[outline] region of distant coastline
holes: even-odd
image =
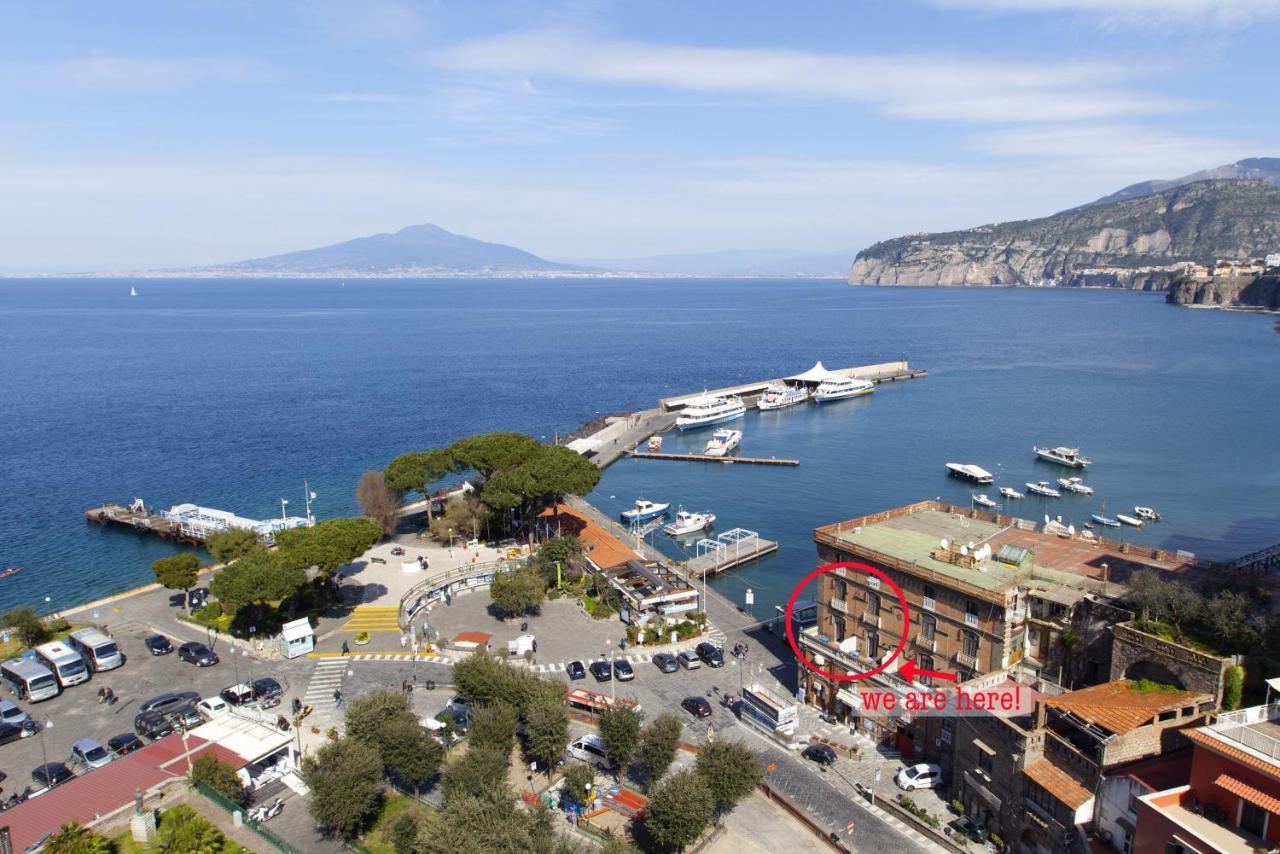
[[[817,275],[790,274],[784,275],[702,274],[661,272],[605,271],[574,271],[566,270],[544,271],[458,271],[422,270],[307,272],[277,272],[173,270],[174,271],[149,270],[141,271],[54,273],[0,273],[0,280],[57,279],[106,280],[137,279],[233,279],[237,280],[268,279],[329,280],[333,281],[383,279],[388,280],[435,279],[443,280],[474,279],[649,279],[749,280],[810,280],[845,281],[841,274]]]

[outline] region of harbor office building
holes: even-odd
[[[904,759],[925,758],[947,765],[951,752],[950,718],[891,716],[866,709],[860,688],[889,689],[902,696],[911,688],[895,671],[909,659],[921,669],[955,674],[961,683],[996,671],[1046,694],[1061,693],[1063,685],[1091,685],[1112,679],[1110,625],[1133,616],[1118,605],[1123,579],[1143,567],[1176,573],[1188,568],[1188,560],[1164,552],[1077,535],[1060,526],[1060,535],[1037,532],[1034,522],[937,501],[925,501],[817,528],[814,535],[820,563],[860,562],[879,570],[901,590],[911,612],[903,651],[882,674],[854,683],[805,672],[805,699],[869,737],[900,749]],[[851,568],[823,574],[817,581],[817,623],[799,634],[800,647],[816,666],[838,675],[865,672],[892,658],[905,629],[897,592],[872,574]]]

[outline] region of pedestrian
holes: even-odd
[[[406,635],[402,633],[400,637],[400,641],[402,649],[406,648],[408,643],[408,639]]]
[[[342,693],[340,689],[335,689],[333,693],[334,704],[336,708],[342,707],[343,698]]]
[[[300,714],[302,710],[302,703],[299,698],[295,697],[292,701],[292,706],[293,714],[296,716]]]
[[[350,651],[348,644],[346,640],[344,640],[341,646],[341,654],[344,656],[348,655]]]
[[[97,693],[98,699],[98,703],[101,704],[105,701],[105,687],[100,686]]]

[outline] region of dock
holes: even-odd
[[[184,535],[177,523],[163,515],[149,512],[140,501],[135,501],[132,505],[126,506],[110,503],[84,511],[86,521],[106,526],[114,525],[157,536],[163,539],[171,539],[191,545],[199,545],[200,541],[192,537]]]
[[[767,458],[755,457],[745,457],[728,455],[724,456],[711,456],[703,454],[629,451],[626,456],[641,459],[652,459],[686,461],[696,461],[727,464],[736,463],[768,465],[793,466],[799,465],[799,460],[793,459],[771,457]]]
[[[714,389],[672,397],[664,398],[659,401],[660,412],[677,412],[693,400],[708,395],[716,397],[740,396],[749,408],[753,407],[762,393],[771,385],[785,384],[787,378],[775,378],[739,385]],[[877,385],[885,383],[928,377],[927,369],[912,368],[906,360],[831,370],[830,372],[852,378],[865,380]]]
[[[778,542],[761,538],[757,532],[736,527],[712,539],[701,539],[696,543],[697,554],[683,565],[683,569],[690,577],[706,577],[744,564],[778,551]]]

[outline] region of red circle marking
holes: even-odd
[[[819,567],[807,575],[794,589],[788,601],[785,612],[785,630],[788,643],[800,662],[810,671],[836,681],[853,682],[881,673],[902,654],[909,632],[910,619],[908,602],[901,588],[881,570],[860,562],[835,562]],[[821,669],[807,659],[795,639],[792,618],[796,601],[801,591],[819,576],[840,569],[853,569],[866,572],[876,577],[893,590],[902,609],[903,627],[900,639],[892,655],[874,669],[862,673],[840,675]]]

